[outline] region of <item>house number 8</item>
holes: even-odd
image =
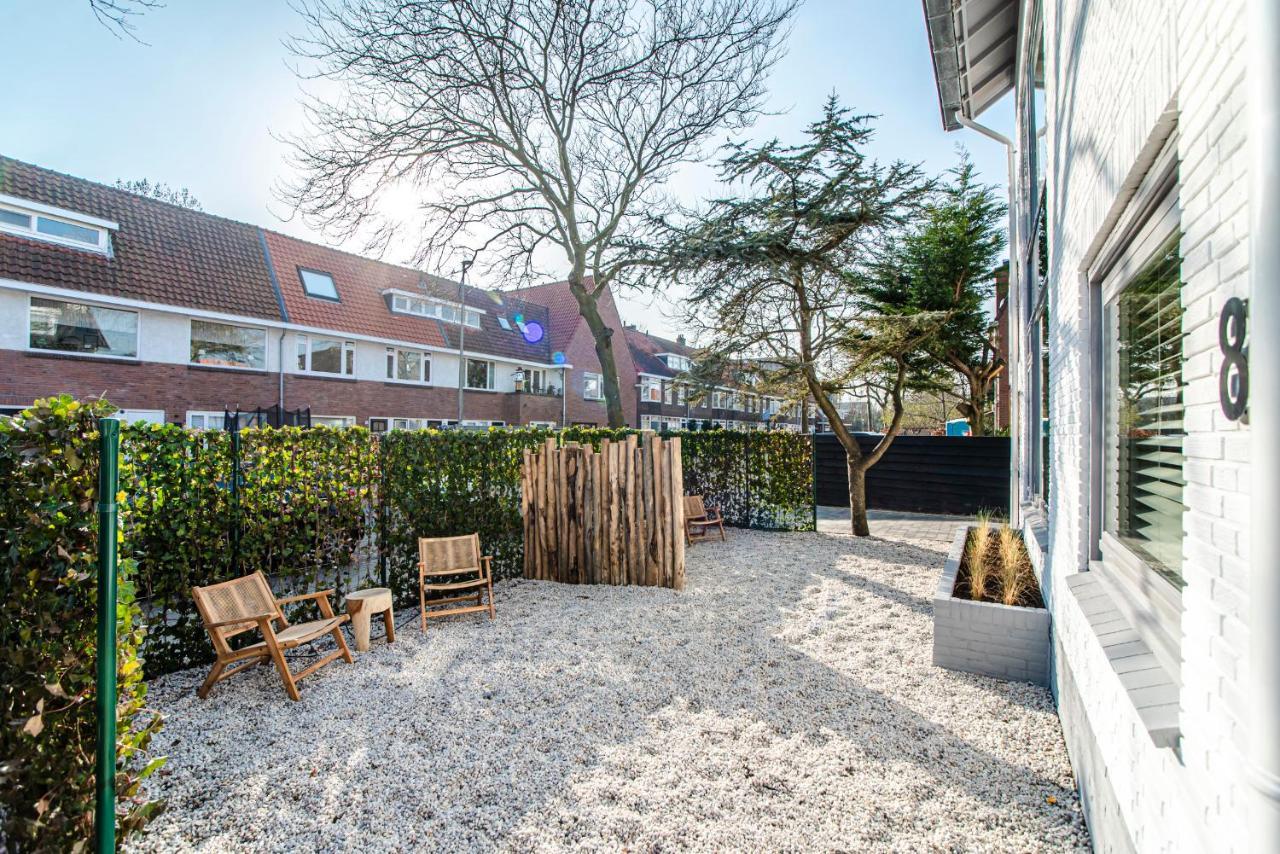
[[[1249,384],[1248,361],[1248,349],[1245,343],[1247,328],[1247,303],[1238,298],[1232,297],[1226,302],[1221,313],[1219,328],[1219,341],[1224,360],[1220,369],[1219,380],[1220,401],[1224,413],[1229,420],[1236,421],[1246,417]]]

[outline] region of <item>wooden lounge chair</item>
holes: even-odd
[[[487,610],[492,620],[494,616],[492,584],[491,556],[481,556],[478,534],[453,537],[419,539],[420,563],[420,606],[422,631],[426,631],[428,616],[432,618]],[[427,599],[428,591],[446,593],[443,598]],[[454,603],[467,603],[440,610],[428,611],[428,607],[434,608]],[[482,603],[486,588],[488,592],[488,605]]]
[[[715,507],[707,508],[701,495],[685,495],[684,500],[684,508],[686,541],[690,544],[710,538],[712,527],[718,527],[721,541],[725,540],[722,514]]]
[[[353,659],[340,628],[350,618],[346,615],[335,616],[329,600],[331,589],[276,600],[263,573],[256,572],[247,576],[192,590],[196,605],[214,646],[217,659],[210,673],[198,691],[200,699],[206,698],[214,684],[256,666],[269,658],[273,660],[289,697],[296,701],[300,699],[295,682],[338,658],[352,664]],[[326,634],[332,634],[338,649],[295,674],[289,671],[283,652],[318,639]],[[314,598],[322,615],[322,619],[290,625],[281,609],[281,605]],[[265,640],[233,650],[228,642],[233,636],[258,628]],[[227,668],[236,662],[245,662],[232,670]],[[282,628],[277,631],[274,624],[278,621]]]

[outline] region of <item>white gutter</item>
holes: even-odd
[[[1021,306],[1021,292],[1019,268],[1020,242],[1017,231],[1015,144],[1006,136],[965,116],[958,110],[953,114],[956,122],[1001,144],[1006,148],[1008,207],[1008,247],[1009,265],[1006,315],[1009,334],[1008,372],[1010,388],[1010,521],[1016,527],[1022,525],[1021,512],[1023,498],[1020,481],[1020,473],[1022,466],[1020,433],[1019,426],[1023,424],[1020,372],[1015,374],[1014,365],[1022,366],[1022,340],[1024,329]]]
[[[1247,11],[1250,124],[1247,131],[1251,150],[1250,177],[1250,299],[1248,309],[1248,363],[1250,367],[1248,409],[1251,437],[1251,521],[1249,533],[1250,575],[1250,639],[1249,688],[1252,722],[1248,732],[1247,773],[1253,797],[1249,807],[1253,852],[1280,852],[1280,595],[1280,541],[1276,521],[1280,516],[1280,333],[1280,5],[1274,0],[1250,0]]]

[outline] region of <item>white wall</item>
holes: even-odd
[[[1050,202],[1052,498],[1049,515],[1049,567],[1055,635],[1081,703],[1063,701],[1064,726],[1089,733],[1095,757],[1105,764],[1105,781],[1133,848],[1142,851],[1243,850],[1247,844],[1242,754],[1248,748],[1244,724],[1248,637],[1247,427],[1225,420],[1218,403],[1218,316],[1225,298],[1249,293],[1245,125],[1243,0],[1136,0],[1124,4],[1063,0],[1045,3]],[[1092,547],[1089,517],[1090,452],[1096,415],[1091,402],[1090,289],[1083,273],[1090,247],[1109,230],[1108,216],[1140,175],[1143,155],[1168,108],[1177,113],[1181,190],[1186,402],[1184,568],[1180,706],[1181,751],[1155,747],[1063,579],[1087,568]],[[1014,370],[1015,393],[1026,392],[1024,375]],[[1103,838],[1104,847],[1125,848],[1125,840]],[[1023,425],[1024,440],[1034,436],[1032,425]]]

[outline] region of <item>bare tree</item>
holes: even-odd
[[[155,199],[196,211],[203,211],[203,207],[197,198],[186,188],[175,188],[161,182],[152,182],[144,178],[139,180],[126,181],[122,179],[116,179],[115,186],[119,189],[145,197]]]
[[[921,344],[936,328],[938,317],[930,312],[887,316],[860,307],[885,237],[917,213],[931,188],[917,167],[897,161],[886,167],[867,161],[861,149],[872,134],[868,118],[842,110],[833,98],[802,144],[786,147],[774,141],[757,148],[735,145],[723,165],[723,178],[744,190],[744,196],[714,201],[709,210],[674,228],[665,253],[666,270],[692,286],[688,321],[713,339],[717,350],[742,353],[775,363],[798,377],[846,451],[852,533],[867,536],[865,472],[884,455],[900,428],[904,392],[916,381],[922,361]],[[834,397],[863,385],[871,375],[885,377],[891,415],[883,437],[865,454],[839,414]]]
[[[118,38],[126,36],[140,42],[136,34],[133,19],[152,9],[162,8],[164,4],[155,0],[88,0],[90,7],[98,21]]]
[[[610,284],[623,284],[638,259],[628,250],[650,221],[647,216],[666,203],[661,187],[678,165],[702,157],[702,144],[716,132],[746,126],[760,110],[767,73],[780,56],[780,40],[796,0],[421,0],[411,3],[388,0],[315,1],[302,9],[308,32],[293,41],[294,52],[317,66],[313,74],[341,84],[342,97],[310,98],[306,106],[314,132],[293,140],[302,179],[283,194],[305,216],[344,238],[363,232],[369,249],[384,249],[404,225],[378,216],[378,201],[389,189],[407,184],[417,189],[424,222],[414,262],[441,265],[458,253],[478,257],[490,272],[525,278],[544,273],[545,257],[563,274],[596,343],[610,425],[625,425],[610,328],[596,304]]]

